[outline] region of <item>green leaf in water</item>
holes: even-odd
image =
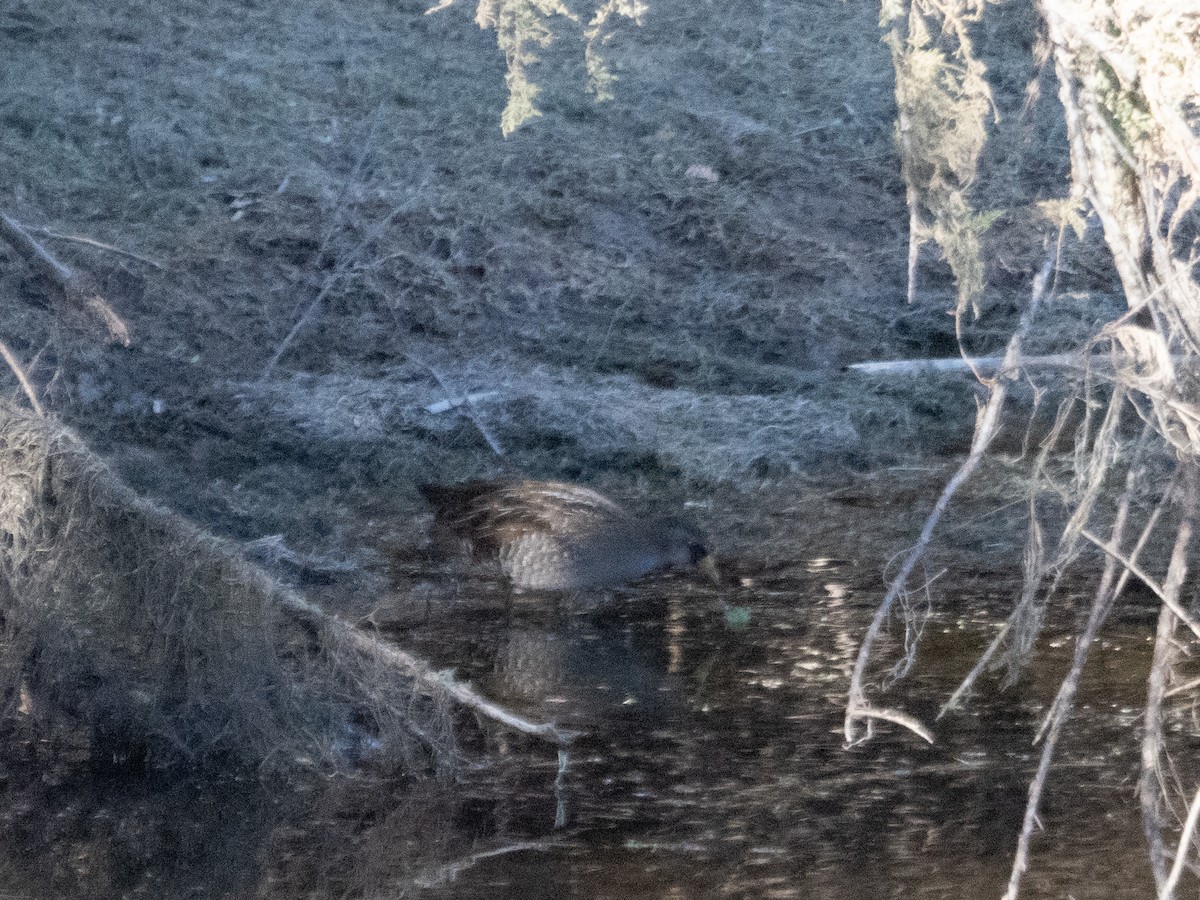
[[[749,624],[751,616],[749,607],[737,605],[727,605],[724,610],[724,619],[728,628],[736,630],[744,629]]]

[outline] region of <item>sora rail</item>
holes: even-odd
[[[452,534],[478,559],[496,559],[512,586],[516,589],[565,591],[615,587],[664,569],[695,567],[717,581],[716,566],[697,527],[675,517],[656,520],[638,518],[594,490],[565,482],[531,480],[504,482],[477,480],[451,485],[422,485],[421,491],[435,512],[435,532]]]

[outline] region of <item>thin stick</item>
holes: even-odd
[[[1038,768],[1029,788],[1022,828],[1004,900],[1017,900],[1020,880],[1028,865],[1028,857],[1033,831],[1038,822],[1038,809],[1062,727],[1070,714],[1080,678],[1091,648],[1115,596],[1113,588],[1118,563],[1111,556],[1106,562],[1100,583],[1095,593],[1088,621],[1077,642],[1070,670],[1061,683],[1053,703],[1049,725],[1045,729],[1045,739]],[[1134,473],[1131,469],[1127,479],[1127,490],[1123,493],[1113,524],[1112,543],[1119,544],[1128,512]]]
[[[432,874],[416,876],[412,882],[419,888],[426,889],[453,882],[464,872],[485,860],[503,855],[534,850],[545,851],[561,845],[556,842],[546,841],[527,841],[476,852],[439,867]]]
[[[887,721],[903,726],[916,734],[930,744],[935,744],[935,739],[932,732],[915,717],[901,711],[887,708],[871,707],[859,707],[856,711],[856,716],[862,719]]]
[[[1198,678],[1169,689],[1164,695],[1164,699],[1169,698],[1184,693],[1188,693],[1200,687],[1200,678]]]
[[[295,323],[280,343],[265,367],[259,378],[259,382],[265,382],[280,359],[291,345],[296,336],[308,323],[316,313],[324,299],[338,279],[340,273],[334,272],[324,282],[318,294]]]
[[[1163,740],[1161,717],[1161,704],[1165,696],[1165,687],[1175,654],[1172,646],[1177,619],[1167,605],[1160,608],[1144,716],[1145,729],[1141,744],[1141,773],[1138,783],[1138,794],[1142,812],[1143,828],[1147,840],[1152,871],[1160,897],[1169,898],[1164,892],[1167,876],[1165,860],[1166,852],[1162,837],[1159,761]]]
[[[993,356],[965,358],[955,357],[864,361],[846,366],[846,370],[859,372],[870,375],[907,375],[922,376],[935,373],[958,373],[971,374],[981,372],[991,375],[1010,374],[1012,370],[1003,369],[1006,364],[1005,357]],[[1023,369],[1036,368],[1054,368],[1083,369],[1087,363],[1079,353],[1019,357],[1016,366]]]
[[[1173,893],[1166,891],[1166,851],[1162,838],[1159,763],[1165,740],[1162,727],[1162,706],[1165,698],[1168,678],[1176,653],[1173,646],[1174,631],[1178,617],[1175,610],[1188,568],[1188,556],[1197,508],[1197,473],[1194,464],[1185,463],[1185,496],[1183,513],[1162,591],[1163,606],[1160,613],[1148,686],[1141,751],[1142,771],[1138,786],[1144,829],[1149,847],[1152,870],[1160,898],[1171,900]]]
[[[505,455],[502,446],[483,420],[479,410],[473,399],[476,395],[465,395],[458,397],[438,370],[431,364],[414,356],[413,359],[425,367],[433,376],[445,393],[452,409],[465,407],[468,411],[463,415],[480,433],[496,456],[501,457]]]
[[[161,271],[165,269],[163,265],[145,256],[81,235],[66,235],[44,228],[33,229],[38,233],[51,239],[75,242],[136,260]]]
[[[335,268],[324,281],[320,290],[278,346],[259,377],[259,383],[265,383],[275,367],[301,330],[313,319],[333,285],[356,263],[370,241],[382,235],[388,224],[402,211],[398,206],[389,212],[371,228],[363,238],[343,258],[339,259]],[[314,262],[319,262],[327,251],[349,203],[348,197],[352,186],[360,176],[369,155],[372,151],[378,120],[379,106],[371,114],[370,126],[362,147],[334,203],[334,221],[326,231],[314,256]]]
[[[863,715],[871,707],[866,698],[864,679],[872,648],[894,603],[904,590],[908,580],[917,563],[923,556],[937,525],[959,487],[966,482],[980,463],[998,428],[999,416],[1006,396],[1007,386],[1002,380],[993,383],[992,392],[977,421],[975,434],[969,455],[944,488],[933,509],[927,518],[918,540],[906,557],[877,610],[860,646],[854,669],[852,673],[844,725],[844,732],[847,744],[852,745],[868,737],[869,733],[861,733],[857,727],[860,719],[879,718]],[[1006,358],[1019,356],[1019,333],[1010,340]],[[925,733],[915,731],[923,737],[929,732],[921,726]]]
[[[24,227],[15,219],[0,210],[0,234],[30,262],[62,288],[75,274],[71,268],[62,263],[47,251],[44,246],[32,238]]]
[[[22,388],[35,412],[40,416],[45,416],[44,410],[38,399],[35,391],[24,369],[4,341],[0,339],[0,354],[13,372]]]
[[[60,288],[68,302],[97,318],[105,325],[111,341],[129,347],[132,343],[128,327],[120,317],[83,274],[62,263],[46,250],[44,246],[34,239],[18,221],[0,211],[0,236],[9,242],[26,260]]]
[[[1083,537],[1094,544],[1123,566],[1156,595],[1165,606],[1200,639],[1200,624],[1180,603],[1176,594],[1172,594],[1166,586],[1160,586],[1132,560],[1126,558],[1109,544],[1102,541],[1091,532],[1086,529],[1080,532]]]
[[[1014,623],[1020,610],[1014,610],[994,638],[956,689],[940,708],[935,720],[939,720],[958,706],[963,696],[971,690],[981,674],[985,671],[993,656],[1003,644]]]
[[[1188,847],[1200,816],[1200,789],[1198,789],[1189,808],[1188,816],[1182,833],[1180,837],[1173,865],[1165,883],[1159,893],[1159,900],[1169,900],[1172,896],[1183,870],[1186,859]]]

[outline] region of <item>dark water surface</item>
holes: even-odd
[[[866,745],[845,749],[840,725],[849,669],[879,591],[879,577],[843,560],[809,559],[781,572],[738,572],[720,589],[677,578],[650,582],[591,611],[519,597],[510,602],[490,583],[465,583],[436,611],[393,610],[397,623],[384,631],[520,711],[586,731],[561,767],[554,748],[503,735],[450,785],[432,779],[398,784],[338,776],[324,785],[265,789],[256,782],[160,785],[2,772],[0,894],[6,897],[78,896],[552,898],[823,897],[999,897],[1005,886],[1036,754],[1030,740],[1072,652],[1070,639],[1047,639],[1033,671],[1012,691],[983,686],[966,712],[932,723],[939,703],[969,669],[1017,586],[1009,580],[976,578],[959,593],[939,582],[941,612],[928,622],[915,674],[888,698],[934,725],[934,747],[888,725]],[[1152,632],[1152,609],[1110,626],[1083,686],[1080,711],[1062,744],[1023,893],[1027,897],[1147,897],[1153,894],[1136,805],[1137,731]]]

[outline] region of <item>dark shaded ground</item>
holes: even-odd
[[[495,391],[479,408],[518,471],[616,482],[629,494],[731,483],[755,498],[756,485],[799,473],[865,471],[965,447],[974,403],[967,379],[868,377],[841,371],[847,362],[955,354],[947,269],[927,251],[918,306],[903,303],[906,217],[893,147],[890,61],[878,37],[875,4],[829,0],[803,9],[763,0],[719,14],[691,3],[652,3],[642,27],[621,19],[604,50],[619,79],[614,102],[595,104],[584,90],[580,45],[569,23],[530,74],[542,84],[544,115],[504,141],[499,132],[504,60],[464,5],[427,16],[421,3],[157,4],[14,4],[0,19],[0,180],[5,208],[23,222],[110,242],[158,261],[163,269],[59,240],[51,248],[94,272],[135,335],[132,351],[99,348],[93,334],[54,319],[40,303],[49,290],[12,257],[0,277],[9,340],[59,412],[112,457],[134,486],[243,541],[279,533],[308,552],[352,556],[416,512],[415,481],[458,478],[498,468],[477,430],[456,416],[423,411],[450,392]],[[1055,195],[1064,167],[1052,101],[1030,122],[1016,115],[1029,72],[1027,12],[1004,6],[980,30],[1006,123],[993,144],[995,174],[980,185],[1001,203]],[[1000,346],[1040,261],[1015,210],[998,224],[988,258],[996,288],[969,339],[981,351]],[[1070,338],[1101,317],[1096,300],[1059,300]],[[293,326],[319,295],[322,301],[265,379],[261,377]],[[1061,287],[1108,284],[1082,263]]]

